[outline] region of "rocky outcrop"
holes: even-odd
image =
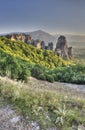
[[[27,43],[27,44],[31,44],[32,40],[33,40],[31,36],[29,35],[24,34],[26,33],[22,33],[16,34],[15,33],[13,34],[6,35],[7,38],[13,41],[19,41],[20,40]]]
[[[41,49],[43,49],[44,51],[45,47],[45,42],[43,41],[41,41]]]
[[[41,41],[38,39],[33,41],[33,45],[38,48],[41,49]]]
[[[23,33],[16,33],[18,34],[15,33],[13,34],[6,35],[6,37],[12,41],[19,41],[20,40],[26,43],[26,44],[30,44],[40,49],[53,50],[53,43],[51,42],[48,43],[48,45],[47,47],[45,42],[38,39],[34,40],[30,35]]]
[[[53,43],[51,42],[48,43],[48,48],[49,50],[53,50]]]
[[[34,40],[29,34],[22,33],[18,33],[16,34],[15,32],[14,34],[6,35],[7,38],[13,41],[19,41],[20,40],[26,43],[26,44],[30,44],[40,49],[47,50],[53,50],[53,42],[49,42],[48,45],[43,41],[42,41],[38,39]],[[70,58],[71,60],[72,56],[72,47],[68,47],[67,41],[65,36],[60,36],[58,39],[55,50],[55,55],[56,53],[59,57],[60,56],[65,59],[69,59]]]
[[[55,50],[55,53],[59,56],[63,57],[61,58],[66,58],[67,59],[72,58],[72,47],[68,47],[66,37],[64,36],[60,36],[58,39]]]

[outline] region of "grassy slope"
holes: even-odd
[[[30,45],[28,45],[20,41],[16,41],[15,43],[15,41],[11,41],[5,38],[2,38],[0,42],[0,51],[2,51],[15,57],[17,57],[25,60],[26,61],[27,61],[33,64],[37,63],[46,67],[53,68],[58,66],[62,66],[67,65],[71,63],[70,61],[65,61],[61,58],[56,55],[55,55],[53,51],[44,51],[40,49],[37,49],[37,48]]]
[[[70,130],[71,124],[72,126],[72,121],[75,120],[78,122],[85,123],[85,115],[84,117],[85,111],[85,97],[84,93],[79,92],[73,89],[73,90],[66,88],[68,87],[59,86],[59,84],[52,84],[47,82],[41,81],[39,81],[33,78],[30,78],[28,84],[25,84],[13,81],[7,78],[4,78],[0,77],[0,94],[6,99],[12,103],[17,109],[19,111],[25,116],[28,116],[30,120],[37,120],[41,128],[42,129],[47,130],[47,127],[57,127],[60,125],[62,128],[62,130]],[[59,122],[56,123],[56,119],[59,118],[58,117],[63,119],[61,120],[60,118]],[[48,118],[47,119],[47,114],[50,117]],[[75,92],[77,93],[75,96]],[[64,122],[61,121],[63,120]]]

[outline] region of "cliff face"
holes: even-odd
[[[31,37],[32,36],[24,33],[20,33],[22,34],[16,34],[6,35],[6,37],[12,41],[20,41],[18,40],[25,42],[27,44],[33,44],[31,45],[38,47],[36,48],[41,48],[41,41],[39,40],[33,40],[33,38]]]
[[[15,41],[19,41],[20,40],[27,43],[31,43],[32,41],[32,37],[29,35],[24,34],[26,33],[23,33],[19,34],[12,34],[6,35],[7,38],[13,41],[14,40]]]
[[[68,47],[67,41],[65,36],[60,36],[58,39],[57,43],[56,44],[55,53],[63,58],[70,59],[68,58],[72,58],[72,47]]]

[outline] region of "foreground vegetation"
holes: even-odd
[[[0,80],[0,95],[6,100],[10,103],[12,103],[15,108],[25,117],[27,117],[26,123],[29,124],[31,120],[32,121],[36,121],[39,125],[41,130],[42,129],[47,130],[47,128],[56,128],[54,127],[64,130],[71,130],[72,124],[80,124],[80,123],[84,124],[85,122],[85,100],[80,97],[81,98],[75,97],[77,98],[70,96],[72,95],[71,90],[68,94],[69,90],[63,94],[57,90],[56,89],[52,90],[47,90],[46,88],[42,88],[38,89],[35,85],[37,84],[35,83],[33,87],[31,86],[30,88],[30,84],[33,84],[33,81],[29,82],[26,86],[26,84],[22,84],[22,85],[18,83],[15,85],[4,80],[5,81]],[[51,87],[50,85],[49,83],[49,87]],[[40,84],[42,84],[41,81]],[[57,85],[56,88],[58,87]],[[37,85],[38,87],[38,83]],[[35,81],[36,82],[36,79]]]

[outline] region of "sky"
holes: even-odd
[[[52,34],[62,33],[81,34],[85,34],[85,0],[0,0],[0,35],[1,33],[16,32],[28,32],[38,30],[43,30],[48,32]]]

